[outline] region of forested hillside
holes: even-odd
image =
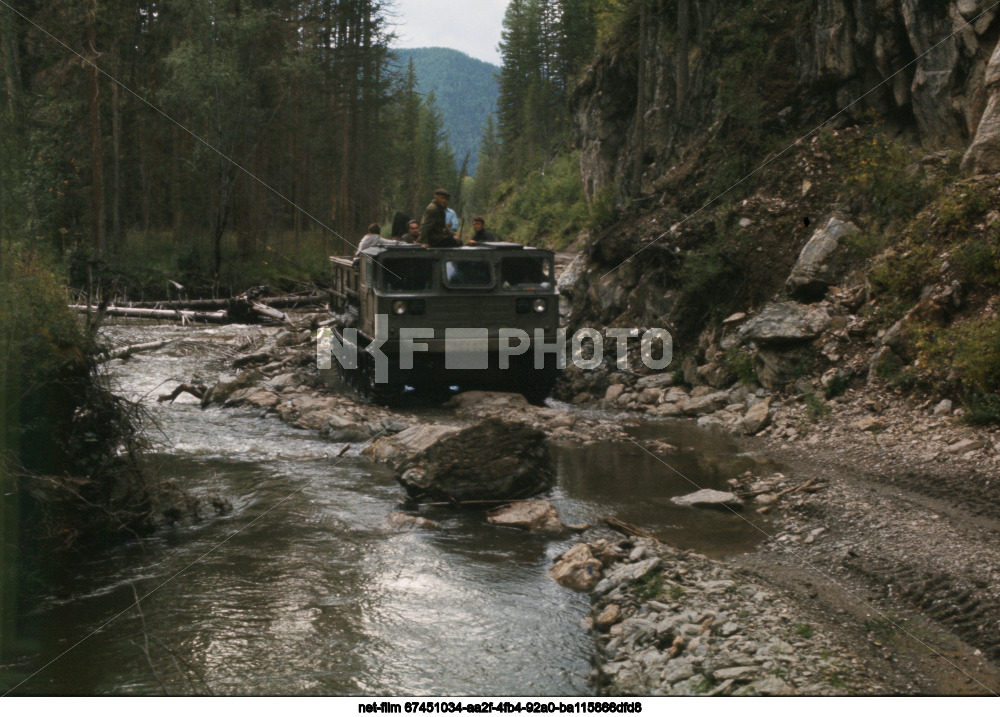
[[[246,283],[323,273],[326,254],[350,249],[369,223],[390,217],[395,210],[418,212],[435,185],[457,185],[454,155],[446,143],[441,114],[416,92],[415,80],[391,57],[386,2],[371,0],[315,4],[294,1],[222,3],[200,0],[124,5],[90,0],[79,7],[56,1],[0,7],[0,109],[3,125],[0,231],[6,243],[51,251],[67,263],[77,286],[95,275],[105,288],[112,283],[156,293],[173,280],[196,292],[240,290]]]
[[[418,82],[417,88],[422,94],[434,93],[436,104],[441,110],[448,141],[456,155],[456,169],[460,169],[464,160],[468,157],[467,174],[474,175],[478,159],[480,136],[487,119],[496,108],[498,67],[449,48],[432,47],[413,49],[402,49],[395,51],[402,67],[406,67],[410,59],[413,60]]]

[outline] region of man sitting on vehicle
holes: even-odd
[[[420,244],[420,222],[416,220],[410,220],[408,223],[408,232],[402,236],[402,240],[407,243],[416,244]]]
[[[380,234],[381,228],[378,223],[371,223],[368,228],[368,232],[361,240],[354,255],[356,256],[363,250],[368,248],[387,245],[396,243],[391,240],[383,239]]]
[[[461,246],[461,242],[456,239],[453,232],[446,226],[446,210],[450,195],[447,190],[437,189],[432,201],[425,210],[420,225],[420,243],[428,247],[452,247]]]
[[[473,218],[472,223],[474,233],[469,243],[473,245],[488,242],[493,242],[497,241],[495,235],[490,231],[485,229],[485,219],[481,216],[477,216]]]

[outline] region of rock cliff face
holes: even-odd
[[[665,327],[674,334],[675,369],[686,359],[685,382],[718,388],[732,379],[730,364],[746,351],[761,382],[769,388],[795,384],[789,365],[813,362],[840,371],[844,356],[831,343],[864,305],[874,301],[861,246],[874,235],[888,243],[962,172],[984,197],[979,208],[944,208],[977,217],[976,227],[991,226],[990,174],[1000,170],[1000,18],[992,0],[634,0],[617,34],[606,44],[576,88],[572,100],[583,183],[590,201],[619,209],[619,221],[591,234],[586,251],[560,283],[572,330],[584,326]],[[564,394],[602,393],[622,378],[610,370],[583,378],[570,370]],[[778,341],[735,331],[745,317],[748,328],[778,312],[793,333]],[[951,275],[913,279],[944,288],[953,282]],[[819,329],[811,324],[818,313],[827,319]],[[861,376],[866,358],[851,369]],[[729,341],[712,338],[719,330]]]
[[[832,116],[835,127],[872,109],[900,130],[913,130],[927,149],[971,146],[963,164],[971,172],[1000,170],[1000,56],[994,56],[1000,29],[991,0],[778,0],[734,3],[715,0],[691,0],[686,37],[689,72],[678,92],[678,47],[684,44],[678,32],[678,0],[648,0],[646,15],[641,18],[638,1],[619,38],[602,51],[574,94],[577,140],[582,152],[582,177],[590,200],[612,186],[620,203],[637,195],[675,187],[698,161],[700,150],[749,122],[764,127],[810,130]]]

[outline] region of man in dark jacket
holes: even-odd
[[[495,242],[497,240],[494,234],[485,228],[485,219],[481,216],[477,216],[473,219],[472,224],[474,233],[470,240],[469,244],[475,244],[487,242]]]
[[[450,247],[461,246],[461,242],[456,239],[453,233],[446,225],[446,210],[450,195],[447,190],[439,189],[435,191],[433,200],[426,209],[423,215],[420,227],[420,243],[429,247]]]

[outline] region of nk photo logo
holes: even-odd
[[[672,338],[667,329],[609,328],[602,331],[592,328],[580,328],[569,338],[565,329],[547,332],[539,327],[530,333],[518,328],[422,328],[408,327],[390,328],[388,314],[376,314],[374,335],[369,342],[356,327],[343,328],[340,335],[329,327],[320,329],[317,336],[317,365],[319,369],[331,369],[336,363],[344,370],[358,369],[363,352],[372,358],[376,383],[388,383],[391,365],[403,371],[414,370],[421,359],[443,361],[444,370],[464,371],[509,370],[515,361],[531,361],[535,369],[542,370],[549,364],[562,371],[570,362],[581,370],[594,370],[603,365],[606,341],[613,340],[615,347],[615,360],[618,370],[628,370],[629,340],[639,339],[641,362],[650,370],[664,370],[672,361]]]

